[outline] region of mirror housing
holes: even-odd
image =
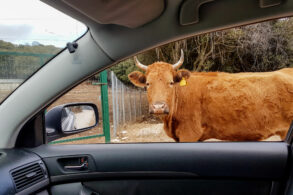
[[[45,122],[47,142],[50,142],[59,138],[64,137],[85,131],[91,129],[97,125],[99,120],[99,116],[97,106],[92,103],[71,103],[57,106],[53,108],[45,114]],[[83,123],[79,122],[82,117],[81,115],[88,114],[90,118],[85,124],[84,120]],[[83,116],[84,119],[89,118],[87,117]],[[86,111],[88,113],[82,113]]]

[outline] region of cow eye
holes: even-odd
[[[148,86],[151,84],[147,83],[145,84]]]
[[[175,83],[172,81],[171,80],[170,85],[173,85]]]

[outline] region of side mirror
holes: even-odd
[[[73,103],[69,104],[62,105],[55,107],[45,114],[45,121],[47,140],[49,142],[59,138],[78,133],[85,131],[97,126],[99,118],[97,106],[91,103]]]

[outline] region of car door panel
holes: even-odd
[[[58,191],[57,185],[67,183],[82,182],[80,192],[84,188],[89,189],[93,192],[103,194],[145,194],[181,194],[195,193],[206,194],[214,194],[269,194],[272,190],[278,192],[280,186],[287,175],[286,173],[289,154],[288,145],[283,142],[245,142],[241,143],[237,142],[222,142],[218,143],[160,143],[138,144],[106,144],[84,145],[44,145],[30,150],[41,156],[48,169],[53,187],[52,192]],[[74,170],[64,171],[63,165],[59,163],[61,159],[88,156],[88,169],[79,171]]]
[[[99,173],[104,172],[111,173],[128,172],[153,172],[157,171],[162,172],[182,172],[195,174],[201,177],[227,177],[250,178],[278,179],[284,177],[288,154],[288,144],[281,142],[262,142],[258,143],[252,142],[240,143],[226,142],[224,143],[165,143],[143,144],[107,144],[85,145],[64,145],[60,146],[48,145],[44,145],[31,150],[43,158],[47,164],[51,177],[61,175],[65,175],[60,171],[56,171],[54,167],[56,167],[58,159],[68,156],[79,156],[88,155],[92,157],[95,164],[95,171]]]

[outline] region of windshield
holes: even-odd
[[[14,0],[0,0],[0,84],[0,103],[16,88],[26,79],[36,71],[52,57],[65,47],[67,42],[70,42],[76,39],[86,32],[87,28],[85,25],[49,6],[37,0],[28,0],[24,1]]]

